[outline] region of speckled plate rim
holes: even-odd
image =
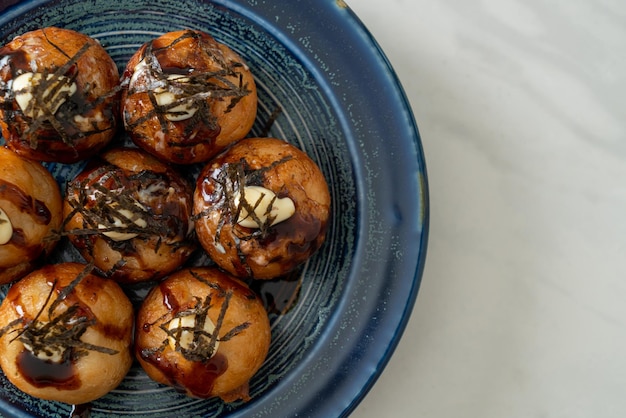
[[[296,416],[319,417],[346,416],[352,412],[381,374],[399,342],[415,304],[425,263],[429,228],[429,193],[424,154],[416,122],[406,95],[391,64],[370,32],[342,0],[285,2],[281,0],[216,1],[210,2],[231,10],[262,26],[305,63],[334,107],[342,110],[338,115],[354,160],[359,212],[357,223],[358,241],[352,268],[344,289],[344,295],[313,348],[301,363],[264,395],[235,412],[231,416]],[[30,0],[11,7],[0,15],[18,15],[44,1]],[[359,87],[367,87],[372,95],[356,94]],[[19,416],[20,412],[9,406],[4,411]],[[376,253],[382,248],[388,249],[386,254]]]

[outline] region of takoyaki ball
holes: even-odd
[[[0,365],[6,376],[21,391],[39,398],[73,404],[82,404],[101,397],[119,385],[129,370],[133,359],[131,345],[134,315],[131,303],[118,284],[90,273],[85,265],[77,263],[65,263],[54,265],[48,265],[31,273],[13,285],[0,306]]]
[[[67,29],[49,27],[22,34],[0,49],[0,123],[7,146],[21,155],[35,160],[71,163],[93,156],[112,140],[118,124],[119,108],[119,74],[115,63],[100,44],[89,36]]]
[[[244,137],[250,130],[256,117],[257,101],[256,87],[251,72],[240,56],[208,34],[200,31],[184,30],[167,33],[143,45],[133,56],[128,63],[122,79],[123,89],[122,105],[125,128],[136,144],[164,161],[180,164],[188,164],[207,161],[231,143]]]
[[[198,177],[194,197],[194,216],[197,236],[203,248],[219,266],[237,276],[267,279],[278,277],[291,271],[310,257],[322,244],[325,238],[329,216],[330,198],[328,186],[321,171],[314,161],[302,151],[285,141],[274,138],[251,138],[240,141],[205,166]]]
[[[135,354],[148,376],[160,383],[171,386],[191,397],[203,398],[220,397],[227,402],[238,400],[249,400],[248,382],[262,365],[268,353],[271,336],[269,320],[261,300],[241,281],[216,268],[199,267],[180,270],[155,286],[144,300],[137,316],[135,331]]]
[[[50,253],[58,241],[55,237],[62,224],[62,199],[58,184],[52,176],[40,163],[22,158],[8,148],[0,147],[0,285],[18,279],[35,268],[40,260]]]
[[[129,148],[116,148],[108,151],[89,165],[68,184],[64,205],[64,229],[70,240],[86,260],[93,263],[104,275],[120,282],[132,283],[161,278],[178,268],[185,262],[196,248],[196,244],[191,217],[192,207],[192,184],[167,165],[141,150]]]

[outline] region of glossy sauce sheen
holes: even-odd
[[[165,356],[160,352],[154,352],[145,350],[139,353],[142,359],[152,364],[161,371],[173,387],[182,392],[188,391],[194,396],[201,398],[207,398],[212,396],[214,381],[228,369],[228,362],[226,357],[218,352],[206,361],[198,362],[194,362],[191,369],[184,370],[178,367],[176,360],[178,356]],[[159,288],[163,296],[163,303],[170,313],[177,313],[181,308],[181,304],[178,300],[169,286],[165,283],[160,283]],[[143,324],[141,329],[145,332],[150,332],[152,327],[151,324]],[[172,349],[168,346],[164,349],[168,351]]]
[[[18,208],[22,212],[30,216],[33,222],[42,225],[49,225],[52,219],[52,215],[49,209],[44,202],[35,199],[20,188],[12,183],[0,180],[0,200],[9,202]],[[28,240],[25,231],[13,224],[13,231],[10,243],[24,250],[27,258],[32,258],[41,252],[44,245],[43,243],[34,243],[28,247]]]
[[[91,414],[92,407],[92,403],[87,403],[85,404],[73,405],[70,414],[70,418],[89,418]]]
[[[53,386],[62,390],[73,390],[81,388],[81,382],[76,369],[76,360],[71,349],[69,353],[65,353],[63,361],[59,363],[39,359],[25,348],[16,359],[17,367],[24,379],[34,386],[39,388]],[[73,305],[79,305],[76,316],[91,319],[95,317],[91,310],[78,297],[74,291],[66,296],[64,304]],[[22,312],[23,323],[29,323],[35,319],[33,312],[25,313],[21,299],[21,293],[8,291],[7,298],[13,306],[16,312]],[[103,326],[97,321],[93,326],[101,333],[109,338],[121,339],[128,331],[115,325]],[[99,280],[93,280],[89,277],[85,277],[80,283],[84,293],[96,295],[102,290],[103,282]],[[63,287],[59,286],[55,290],[57,295],[63,291]],[[48,283],[51,287],[53,283]]]
[[[301,237],[302,243],[301,245],[291,243],[287,248],[288,255],[292,255],[300,253],[304,253],[312,249],[316,250],[320,244],[316,240],[325,227],[318,219],[308,219],[304,217],[297,211],[291,218],[283,222],[270,227],[270,233],[259,241],[262,246],[267,248],[272,249],[274,245],[280,245],[282,240],[286,238],[293,239],[291,238]]]
[[[288,258],[303,254],[311,253],[319,249],[323,242],[320,238],[327,227],[327,223],[313,216],[303,216],[296,206],[296,213],[285,221],[271,226],[264,236],[255,237],[261,247],[271,252],[289,242],[285,249],[285,254]],[[230,223],[235,235],[239,237],[250,236],[256,231],[232,222],[232,217],[222,186],[213,180],[220,177],[222,168],[217,168],[210,176],[202,179],[198,184],[201,195],[205,202],[207,207],[220,207],[224,208],[222,212],[226,222]],[[245,277],[249,275],[246,265],[247,255],[243,253],[236,242],[238,252],[240,256],[238,263],[233,262],[233,266],[241,277]],[[278,198],[291,197],[285,193],[277,193]],[[256,185],[256,183],[249,183],[246,185]],[[267,260],[272,263],[277,260]]]
[[[228,363],[226,357],[218,352],[207,361],[201,362],[195,362],[193,369],[190,373],[185,373],[179,368],[177,363],[170,361],[159,353],[152,353],[148,354],[142,351],[141,357],[152,364],[159,369],[168,380],[174,388],[181,392],[189,391],[194,396],[201,398],[207,398],[211,396],[215,379],[222,375],[228,369]]]
[[[31,216],[36,223],[43,225],[47,225],[51,222],[52,216],[50,211],[44,202],[35,199],[20,188],[12,183],[0,180],[0,200],[8,201],[15,205],[23,212]]]
[[[186,48],[176,44],[183,38],[174,40],[169,44],[159,38],[151,41],[149,46],[144,44],[138,52],[142,60],[146,60],[146,56],[149,51],[158,62],[163,74],[180,74],[185,75],[206,72],[214,70],[211,66],[212,62],[210,51],[218,50],[215,39],[203,33],[185,39]],[[209,124],[193,124],[194,118],[190,118],[176,123],[168,123],[165,131],[169,130],[188,133],[182,136],[183,142],[173,142],[169,145],[181,147],[191,147],[209,141],[213,141],[220,134],[221,129],[216,120]],[[138,106],[148,109],[153,107],[151,100],[146,100],[145,105],[141,97],[148,99],[146,94],[137,95],[134,91],[129,91],[129,97],[136,101]],[[124,72],[123,78],[131,79],[134,70],[127,68]],[[153,108],[151,114],[161,120],[163,115]],[[215,119],[215,115],[209,114],[210,119]],[[184,63],[182,68],[180,63]]]
[[[24,378],[26,380],[34,386],[39,388],[51,386],[64,390],[74,390],[81,387],[81,382],[75,369],[75,362],[70,359],[65,359],[62,363],[57,363],[42,360],[35,356],[29,350],[23,350],[17,358],[18,369]]]
[[[84,187],[93,187],[94,184],[98,184],[110,190],[126,190],[130,191],[148,189],[152,186],[162,184],[173,187],[177,190],[183,190],[187,187],[176,180],[175,176],[169,175],[169,172],[161,173],[147,170],[143,170],[137,173],[128,172],[111,164],[103,166],[101,169],[91,172],[87,170],[76,178],[77,181],[85,182]],[[168,219],[176,219],[183,218],[186,213],[180,203],[176,200],[166,199],[165,195],[160,195],[154,192],[148,202],[138,200],[145,204],[149,203],[154,213]],[[184,235],[184,231],[177,228],[171,234],[180,234]]]
[[[90,171],[89,166],[83,173],[79,174],[73,182],[75,187],[92,188],[97,184],[109,190],[120,190],[121,194],[126,190],[130,191],[148,189],[153,185],[166,184],[178,190],[185,190],[185,185],[177,182],[174,178],[166,173],[159,173],[146,170],[133,174],[113,165],[106,164],[98,169],[94,167],[99,163],[94,163],[91,167],[95,171]],[[139,198],[136,199],[149,206],[154,217],[162,224],[167,224],[168,238],[173,239],[184,239],[187,233],[188,223],[183,221],[187,216],[183,206],[177,198],[168,199],[166,195],[151,195],[149,201],[143,201]],[[74,244],[85,249],[97,239],[98,234],[84,237],[77,236]],[[126,253],[131,253],[135,250],[130,247]],[[79,193],[77,189],[70,192],[75,195]],[[86,206],[93,205],[93,202],[87,201]],[[124,243],[118,245],[123,248]]]
[[[164,283],[159,284],[159,288],[163,296],[163,303],[170,312],[178,312],[180,309],[180,305],[177,299],[171,289]]]
[[[118,95],[118,76],[113,71],[113,61],[109,64],[102,62],[102,73],[97,66],[88,66],[89,59],[103,60],[107,53],[94,41],[71,32],[52,29],[37,31],[17,37],[0,49],[0,56],[5,57],[0,68],[0,78],[4,86],[19,75],[28,72],[47,73],[54,78],[63,77],[76,81],[76,91],[66,96],[52,115],[40,115],[33,119],[25,115],[15,99],[16,93],[10,88],[4,88],[0,94],[3,134],[9,147],[36,160],[73,163],[91,156],[111,139],[116,127],[116,107],[113,102]],[[91,123],[78,122],[74,117],[78,114],[88,118]],[[35,86],[31,89],[31,93],[43,93]],[[67,40],[67,49],[62,49],[59,45],[65,46]]]
[[[0,68],[0,78],[5,82],[16,77],[18,70],[30,71],[30,66],[29,59],[23,51],[19,50],[14,50],[4,45],[0,50],[0,56],[4,56],[11,57],[6,61],[11,65],[6,65]],[[6,102],[2,104],[8,109],[12,109],[13,105],[9,102],[12,100],[12,94],[11,90],[8,90],[2,98],[2,100]],[[9,111],[4,113],[4,119],[8,126],[10,124],[15,120],[15,112]],[[19,138],[18,134],[13,132],[11,133],[14,134]]]
[[[272,280],[252,280],[249,287],[258,294],[268,314],[273,315],[283,315],[287,313],[296,305],[300,295],[300,291],[302,283],[302,272],[298,269],[286,275]]]

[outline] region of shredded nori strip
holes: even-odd
[[[244,158],[237,162],[223,164],[220,169],[214,172],[210,180],[214,186],[213,205],[201,212],[194,215],[192,219],[196,221],[216,211],[220,214],[213,239],[217,248],[220,244],[222,229],[228,222],[232,227],[232,236],[241,266],[245,269],[248,276],[254,275],[247,262],[247,256],[241,249],[241,242],[257,239],[262,240],[272,233],[271,227],[276,217],[268,216],[263,220],[256,214],[255,209],[264,196],[260,196],[258,201],[251,203],[245,198],[245,186],[263,186],[265,173],[290,160],[294,157],[288,155],[267,166],[256,169],[252,169]],[[256,222],[259,228],[247,228],[238,226],[238,218],[242,209],[246,210],[248,215]],[[274,199],[267,206],[267,214],[271,213],[273,207]],[[236,193],[240,194],[239,201],[236,205]],[[276,193],[276,198],[280,197]]]
[[[159,347],[142,350],[142,356],[147,357],[162,352],[170,345],[169,338],[174,339],[176,351],[181,353],[185,359],[195,362],[207,362],[215,353],[217,343],[227,341],[235,337],[250,326],[250,322],[244,322],[227,331],[220,337],[219,335],[223,327],[224,319],[234,291],[224,289],[216,283],[207,280],[197,273],[191,270],[191,275],[198,280],[208,285],[217,292],[216,297],[223,299],[213,332],[207,332],[204,327],[208,317],[208,310],[213,307],[213,300],[210,294],[203,299],[195,296],[195,305],[190,308],[173,313],[169,312],[155,321],[151,326],[161,321],[159,328],[165,332],[167,336]],[[191,315],[195,315],[194,326],[185,326],[179,325],[169,330],[170,323],[174,320]],[[189,332],[193,334],[193,340],[189,347],[184,347],[179,343],[184,332]],[[164,321],[162,320],[171,315],[171,319]]]
[[[194,220],[200,219],[215,210],[221,213],[214,239],[215,243],[219,242],[222,228],[228,222],[236,226],[241,210],[245,209],[248,215],[258,224],[259,228],[250,230],[233,228],[233,230],[239,232],[238,238],[244,240],[266,237],[275,218],[269,215],[264,221],[256,214],[255,209],[260,203],[264,196],[262,195],[259,200],[252,203],[245,198],[245,186],[263,185],[265,174],[279,165],[291,160],[293,156],[287,156],[267,166],[252,170],[245,159],[232,163],[224,164],[218,172],[216,176],[211,179],[214,183],[216,196],[214,200],[218,204],[194,216]],[[268,203],[267,214],[271,212],[275,198]],[[235,203],[235,197],[238,192],[240,196],[238,204]]]
[[[0,81],[0,94],[3,99],[3,108],[4,118],[7,123],[14,124],[16,114],[30,121],[27,127],[21,134],[21,139],[27,142],[32,149],[37,149],[40,131],[52,129],[56,132],[56,136],[45,135],[45,140],[61,140],[64,144],[73,146],[78,140],[116,128],[112,114],[108,115],[109,119],[113,121],[107,129],[99,129],[92,123],[93,130],[82,131],[77,125],[74,119],[76,115],[86,114],[97,107],[102,103],[116,96],[120,90],[120,86],[116,86],[107,93],[91,100],[87,99],[93,86],[89,83],[84,86],[83,91],[77,91],[72,95],[66,91],[60,91],[65,86],[69,86],[74,83],[78,75],[76,62],[95,44],[87,42],[72,56],[68,54],[58,45],[49,38],[44,29],[43,34],[49,44],[68,58],[67,62],[60,67],[44,68],[37,86],[27,91],[14,91],[7,82]],[[17,94],[29,92],[33,96],[24,112],[18,107],[15,111],[12,104]],[[13,78],[17,77],[23,70],[13,69]],[[33,114],[33,118],[26,115]]]
[[[50,357],[57,353],[61,353],[63,360],[74,359],[89,354],[89,351],[95,351],[111,355],[118,354],[117,350],[84,342],[81,338],[88,328],[96,324],[98,319],[86,315],[85,310],[78,304],[73,304],[60,312],[56,312],[60,304],[73,292],[75,288],[93,269],[93,265],[89,263],[68,286],[58,291],[58,279],[53,279],[51,288],[42,307],[31,321],[22,317],[11,322],[0,330],[0,336],[10,332],[16,333],[11,342],[17,340],[23,343],[36,356],[43,354]],[[58,292],[56,297],[48,307],[47,314],[50,321],[43,321],[39,319],[55,293]]]
[[[177,68],[175,73],[170,69],[164,71],[158,59],[158,54],[184,40],[190,38],[200,38],[199,34],[193,31],[185,31],[181,36],[162,48],[153,48],[153,42],[148,42],[143,51],[140,62],[145,62],[147,69],[143,75],[144,79],[138,86],[128,85],[128,97],[140,93],[147,93],[153,108],[137,119],[131,121],[129,113],[124,115],[127,127],[132,129],[142,124],[156,116],[163,132],[167,132],[169,121],[166,116],[179,116],[183,113],[174,109],[182,105],[195,109],[193,116],[185,121],[185,141],[181,142],[172,141],[169,145],[174,146],[187,147],[206,141],[206,138],[190,138],[198,126],[205,126],[211,131],[218,133],[220,128],[216,117],[212,112],[207,100],[230,100],[226,112],[230,112],[242,98],[251,93],[247,85],[243,83],[243,74],[239,71],[244,65],[238,62],[226,62],[219,49],[213,48],[206,43],[201,42],[203,52],[207,54],[210,60],[218,64],[219,69],[212,71],[196,71],[192,68],[185,69]],[[172,93],[176,98],[172,103],[165,105],[158,105],[155,93],[156,88]],[[238,83],[232,81],[230,77],[237,77]],[[170,77],[175,74],[182,77]]]
[[[82,181],[75,181],[68,184],[67,201],[72,209],[65,219],[57,238],[64,235],[75,236],[98,237],[105,239],[112,248],[119,251],[132,251],[133,239],[116,241],[105,234],[113,232],[136,234],[136,240],[155,240],[154,253],[158,252],[163,244],[170,245],[172,253],[189,243],[185,236],[186,228],[183,221],[173,214],[156,214],[147,206],[143,206],[130,190],[148,189],[155,185],[168,185],[168,179],[159,173],[146,170],[127,176],[120,170],[111,165],[106,164],[93,172]],[[83,228],[64,231],[65,227],[76,214],[81,214],[83,221]],[[159,188],[155,186],[150,194],[151,198],[156,198]],[[145,222],[145,226],[140,226],[135,222],[140,219]],[[116,226],[116,221],[122,224]],[[88,245],[92,242],[86,239]]]

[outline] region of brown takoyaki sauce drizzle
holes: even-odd
[[[37,199],[35,199],[15,184],[0,179],[0,200],[9,201],[23,212],[31,216],[34,222],[43,225],[48,225],[52,218],[51,212],[44,202]]]
[[[42,138],[42,130],[55,132],[44,136],[46,140],[59,140],[70,146],[80,139],[115,128],[114,123],[107,129],[99,129],[94,126],[94,130],[82,131],[76,124],[74,119],[77,114],[84,114],[94,109],[102,103],[116,96],[120,89],[118,85],[107,94],[102,95],[92,100],[88,99],[91,85],[87,84],[73,94],[62,88],[75,82],[78,72],[76,63],[87,51],[94,44],[87,42],[72,56],[68,54],[58,45],[48,38],[44,29],[43,34],[49,44],[69,59],[65,64],[57,68],[43,68],[42,76],[35,88],[28,88],[33,97],[29,102],[28,108],[35,117],[29,118],[20,108],[13,105],[16,95],[27,91],[14,91],[8,83],[0,79],[0,96],[7,125],[12,126],[17,116],[30,119],[27,129],[21,132],[21,139],[28,142],[30,147],[34,149],[38,147],[38,140]],[[11,56],[9,63],[13,79],[30,69],[26,68],[30,64],[24,52],[19,50],[9,51],[4,46],[0,51],[0,56]],[[111,110],[107,110],[108,114],[102,115],[108,120],[115,120]]]
[[[81,382],[77,374],[74,369],[74,362],[68,352],[63,358],[61,362],[54,362],[41,359],[37,357],[28,350],[24,350],[18,356],[17,361],[20,372],[28,382],[37,387],[42,387],[53,386],[67,390],[74,390],[80,388]]]
[[[280,316],[286,314],[297,305],[300,297],[303,277],[301,269],[297,269],[288,274],[272,280],[249,280],[250,287],[259,297],[263,303],[268,314]]]
[[[216,138],[221,130],[216,117],[212,112],[207,99],[221,100],[230,99],[226,112],[230,112],[242,98],[251,93],[247,85],[243,83],[243,74],[238,70],[245,66],[238,62],[227,62],[218,47],[204,41],[199,33],[192,31],[185,31],[181,36],[172,41],[169,45],[159,48],[153,48],[153,41],[149,42],[143,50],[140,62],[145,63],[147,67],[141,83],[137,86],[128,86],[128,97],[138,93],[146,93],[150,99],[153,109],[135,120],[131,120],[131,115],[125,113],[124,117],[127,125],[131,129],[142,124],[156,116],[163,132],[167,132],[169,122],[165,116],[178,116],[182,112],[174,110],[178,106],[187,105],[197,109],[190,119],[185,120],[185,142],[170,142],[169,146],[190,147],[206,141],[206,137],[192,139],[192,133],[201,125],[213,133],[210,137]],[[198,71],[193,68],[163,67],[159,60],[159,55],[163,52],[188,38],[195,38],[204,52],[219,68],[214,71]],[[176,99],[172,103],[165,105],[159,105],[155,95],[156,86],[175,95]],[[129,82],[132,74],[126,73],[123,77]],[[233,82],[229,77],[237,77],[238,83]],[[174,79],[171,75],[179,75],[184,77]]]
[[[170,181],[165,174],[144,170],[135,174],[127,175],[120,169],[112,165],[106,164],[92,172],[83,179],[77,178],[69,184],[66,194],[72,210],[64,220],[63,227],[78,213],[82,216],[84,228],[65,231],[58,234],[86,237],[83,244],[88,247],[94,243],[88,237],[100,237],[105,239],[113,249],[120,251],[133,251],[133,239],[116,241],[104,234],[107,232],[132,233],[142,240],[156,239],[154,250],[157,253],[162,245],[170,245],[174,251],[181,246],[189,245],[188,236],[188,217],[183,215],[181,210],[175,199],[169,199],[167,195]],[[150,206],[145,206],[128,191],[148,194],[152,202],[160,205],[161,213],[155,213]],[[134,222],[138,219],[144,220],[145,225],[141,226]],[[116,219],[125,225],[116,225]]]
[[[83,404],[73,405],[71,410],[70,413],[69,418],[89,418],[91,415],[91,413],[93,406],[91,403],[85,403],[87,404]]]
[[[191,308],[181,309],[182,305],[164,282],[158,286],[163,296],[163,303],[168,309],[167,313],[152,323],[143,324],[142,329],[148,333],[155,324],[160,323],[159,327],[167,336],[159,347],[143,349],[139,354],[143,359],[153,364],[163,372],[174,386],[180,389],[185,388],[197,396],[206,397],[210,395],[214,380],[226,371],[228,365],[226,357],[215,351],[217,342],[224,342],[230,340],[250,326],[250,322],[244,322],[223,333],[222,331],[224,318],[228,309],[233,293],[233,289],[225,289],[213,282],[192,271],[192,276],[216,290],[215,297],[223,300],[213,332],[207,332],[204,326],[208,318],[208,310],[214,306],[212,294],[202,299],[195,296],[195,303]],[[193,373],[183,374],[178,371],[176,364],[172,364],[161,354],[170,344],[170,338],[174,339],[176,351],[189,361],[194,362],[197,366]],[[172,320],[195,314],[195,321],[193,326],[177,326],[169,329]],[[193,336],[193,342],[188,348],[180,344],[182,332],[191,332]]]
[[[66,287],[61,289],[57,288],[58,280],[53,278],[51,288],[41,309],[34,318],[20,317],[0,329],[0,336],[10,332],[17,334],[10,341],[19,341],[27,347],[17,358],[17,365],[24,378],[36,387],[54,386],[66,389],[75,389],[80,387],[80,381],[74,369],[75,363],[80,357],[88,355],[91,350],[111,355],[118,354],[117,350],[84,342],[81,338],[88,328],[97,325],[97,320],[88,308],[78,303],[74,303],[61,312],[55,312],[62,301],[68,300],[74,289],[91,271],[94,266],[89,265]],[[49,306],[47,311],[48,321],[42,321],[40,317],[56,292],[56,298]],[[61,361],[43,360],[40,355],[50,357],[61,352]]]
[[[0,180],[0,200],[9,202],[19,209],[23,213],[27,214],[36,223],[40,225],[49,225],[52,219],[52,214],[47,206],[45,202],[35,199],[21,188],[10,182]],[[19,247],[26,251],[29,257],[33,257],[40,253],[43,247],[43,243],[35,243],[28,246],[28,242],[25,231],[21,228],[14,226],[10,242],[17,247]],[[44,237],[44,241],[55,240],[54,234]],[[5,221],[0,219],[0,223]]]
[[[240,228],[242,233],[238,238],[245,240],[266,237],[275,218],[269,215],[265,220],[260,219],[255,212],[255,204],[248,202],[245,198],[245,186],[262,185],[265,173],[277,166],[291,160],[292,156],[287,156],[265,167],[251,169],[246,160],[242,158],[239,162],[224,164],[211,179],[214,189],[211,193],[204,193],[205,196],[210,195],[214,206],[210,209],[195,215],[193,219],[199,219],[214,210],[220,211],[221,215],[216,233],[214,238],[216,243],[219,242],[221,230],[225,223],[229,222],[235,227],[240,213],[244,208],[250,217],[259,225],[259,229]],[[271,212],[274,199],[269,203],[267,211]],[[235,197],[238,192],[241,196],[237,205]],[[277,193],[276,198],[282,197]]]
[[[219,245],[223,226],[230,222],[241,263],[246,268],[248,277],[252,275],[246,262],[246,256],[240,251],[240,241],[256,239],[260,240],[269,236],[274,228],[272,224],[275,218],[269,215],[265,220],[259,218],[254,209],[255,205],[245,200],[245,186],[262,185],[266,173],[279,165],[291,160],[293,156],[287,156],[267,166],[256,169],[252,169],[244,158],[234,163],[227,163],[214,172],[210,180],[212,191],[203,190],[202,195],[211,200],[212,207],[195,215],[193,219],[198,220],[215,210],[219,211],[220,216],[214,238],[214,242]],[[251,229],[237,226],[239,215],[243,208],[257,224],[260,228]],[[267,213],[271,212],[274,200],[268,204]],[[238,192],[241,196],[237,205],[235,197]],[[275,198],[283,197],[277,192]],[[207,187],[204,183],[202,187]]]

